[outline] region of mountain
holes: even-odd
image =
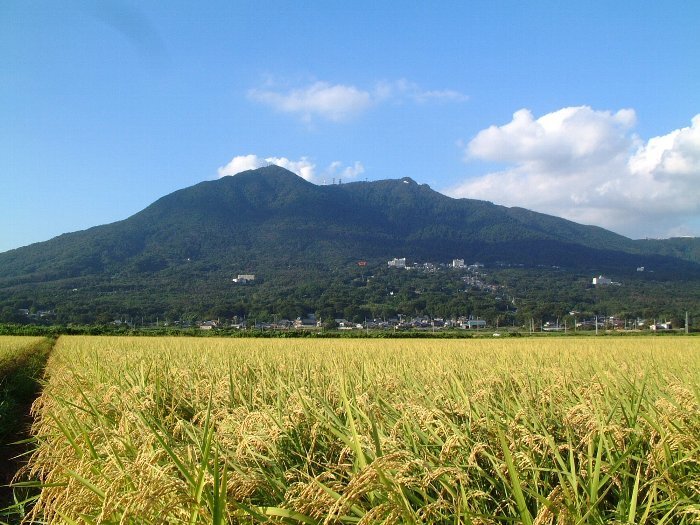
[[[280,167],[270,166],[186,188],[165,196],[138,213],[122,221],[56,237],[46,241],[0,254],[0,306],[21,308],[28,304],[71,310],[77,304],[86,312],[96,303],[125,311],[135,301],[152,312],[169,309],[174,301],[190,301],[196,311],[226,298],[232,276],[254,273],[259,281],[282,290],[319,281],[361,259],[376,267],[395,257],[405,257],[412,261],[446,262],[454,259],[527,266],[557,266],[579,271],[635,272],[639,266],[654,268],[657,278],[700,278],[699,249],[695,240],[635,241],[597,227],[584,225],[519,208],[508,208],[483,201],[449,198],[408,178],[327,186],[316,186]]]

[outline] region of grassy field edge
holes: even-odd
[[[12,523],[20,510],[12,507],[16,501],[15,491],[8,485],[25,460],[24,454],[28,451],[29,447],[27,440],[30,436],[31,417],[30,413],[31,405],[41,392],[41,380],[49,355],[56,342],[55,337],[46,337],[38,341],[19,348],[11,356],[0,363],[0,523]]]

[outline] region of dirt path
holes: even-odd
[[[41,386],[40,381],[49,355],[57,339],[47,338],[36,346],[27,358],[17,363],[16,367],[6,372],[0,387],[5,391],[0,393],[5,395],[7,411],[0,432],[0,523],[8,523],[19,522],[20,518],[13,520],[11,516],[1,510],[14,503],[12,488],[8,486],[20,468],[26,463],[31,444],[20,442],[31,437],[30,433],[32,421],[30,412],[33,402],[41,394]]]
[[[25,454],[29,451],[30,447],[27,443],[17,443],[29,438],[32,419],[30,413],[31,407],[33,400],[22,404],[17,407],[20,414],[13,432],[5,436],[0,444],[0,509],[7,507],[13,503],[13,490],[9,485],[18,471],[26,462]],[[5,519],[0,510],[0,520]]]

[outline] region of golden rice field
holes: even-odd
[[[62,336],[49,361],[44,392],[34,405],[36,449],[22,477],[44,485],[28,519],[44,523],[147,523],[463,524],[517,523],[533,524],[700,523],[700,339],[688,337],[506,339],[496,340],[389,340],[150,338]]]

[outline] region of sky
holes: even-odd
[[[0,252],[126,218],[175,190],[274,162],[317,184],[409,177],[451,197],[481,199],[508,206],[517,206],[607,228],[632,238],[700,235],[700,2],[558,1],[278,1],[164,2],[119,0],[77,1],[4,0],[0,4]]]

